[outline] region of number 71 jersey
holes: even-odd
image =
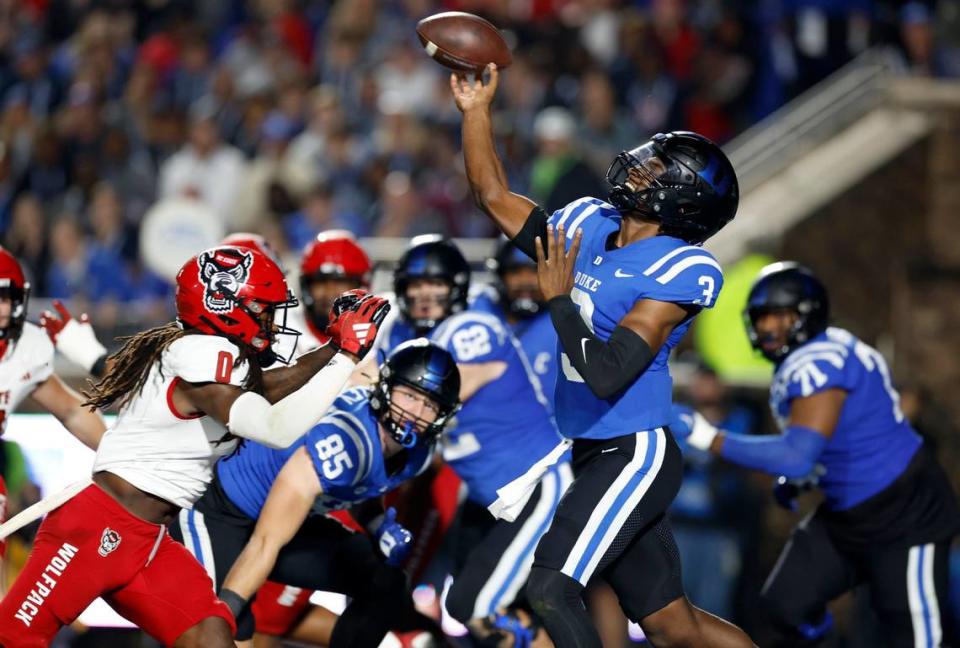
[[[566,248],[570,245],[577,230],[583,231],[581,248],[575,263],[574,287],[571,295],[589,329],[605,342],[619,323],[639,300],[653,300],[703,308],[712,308],[723,285],[722,268],[712,255],[701,247],[670,236],[660,235],[637,241],[621,248],[615,247],[616,234],[620,228],[621,216],[614,206],[587,196],[551,214],[548,223],[566,228]],[[556,417],[562,434],[569,438],[605,439],[668,425],[672,401],[672,382],[668,367],[669,352],[683,337],[692,322],[692,316],[674,328],[650,365],[631,385],[610,399],[601,399],[594,395],[561,347],[556,396]]]

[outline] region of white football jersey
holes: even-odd
[[[12,413],[22,401],[53,373],[54,346],[42,328],[26,321],[23,330],[18,340],[9,346],[0,361],[0,435],[4,429],[7,415]]]
[[[216,460],[234,450],[238,440],[221,441],[228,432],[224,426],[205,415],[187,416],[175,410],[173,392],[179,380],[195,383],[214,382],[242,386],[247,374],[247,365],[234,366],[239,354],[238,347],[225,338],[212,335],[192,334],[179,338],[168,347],[151,370],[142,392],[120,411],[115,422],[106,432],[99,446],[93,470],[112,472],[140,489],[184,508],[190,508],[203,493],[212,479],[212,467]]]

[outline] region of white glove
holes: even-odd
[[[53,304],[57,314],[45,310],[41,315],[40,323],[58,351],[71,361],[80,366],[89,373],[97,361],[107,353],[106,348],[98,340],[86,314],[82,314],[79,319],[74,318],[62,302],[55,300]]]
[[[714,425],[709,422],[698,412],[693,411],[693,423],[691,427],[691,431],[687,439],[688,446],[704,451],[709,451],[714,439],[719,431]]]

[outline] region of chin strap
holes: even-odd
[[[403,447],[409,449],[415,447],[417,440],[417,435],[413,428],[413,423],[409,421],[404,423],[404,431],[402,439],[400,442]]]

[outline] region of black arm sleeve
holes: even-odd
[[[543,242],[547,241],[546,236],[548,215],[540,206],[536,206],[530,213],[522,228],[512,240],[515,245],[525,254],[536,262],[536,245],[535,241],[536,237],[540,237]]]
[[[656,355],[643,338],[626,327],[617,326],[605,343],[591,332],[581,317],[576,306],[568,295],[552,298],[548,303],[552,321],[564,349],[572,364],[596,396],[603,399],[611,398],[630,384],[646,369]]]

